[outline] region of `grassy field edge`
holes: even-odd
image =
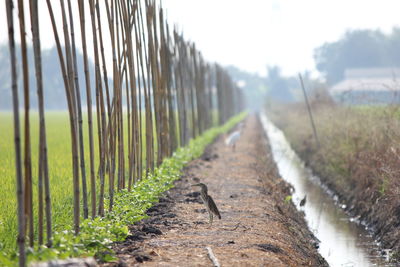
[[[400,185],[398,178],[400,171],[397,160],[400,149],[400,138],[399,131],[400,125],[398,121],[397,110],[393,111],[389,108],[376,107],[372,108],[350,108],[315,106],[313,112],[321,145],[317,147],[308,116],[304,107],[292,106],[286,110],[269,111],[268,116],[284,133],[293,148],[306,165],[311,168],[324,184],[338,196],[339,202],[346,205],[346,212],[350,213],[360,223],[368,227],[382,248],[392,250],[391,256],[393,260],[398,262],[400,257],[400,199],[399,195]]]

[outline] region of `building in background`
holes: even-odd
[[[400,103],[400,68],[357,68],[355,69],[346,69],[345,71],[344,80],[343,80],[329,88],[329,92],[337,102],[347,104],[373,104],[377,105],[382,104],[395,104]]]

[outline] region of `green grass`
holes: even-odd
[[[161,193],[172,187],[173,181],[179,178],[181,168],[190,160],[201,155],[206,145],[210,143],[217,135],[226,131],[232,127],[246,115],[243,114],[238,115],[223,126],[213,128],[207,131],[201,136],[190,142],[188,146],[178,149],[171,158],[165,159],[162,165],[149,177],[136,185],[132,193],[124,191],[117,194],[113,213],[107,215],[104,219],[98,218],[94,221],[87,220],[82,223],[82,233],[77,237],[73,236],[71,229],[72,221],[72,169],[69,137],[68,118],[65,113],[50,113],[46,115],[49,150],[49,162],[51,182],[54,229],[57,232],[54,237],[54,246],[51,250],[43,247],[38,250],[29,252],[30,259],[39,259],[62,258],[80,255],[93,255],[109,247],[110,242],[118,240],[125,237],[127,233],[126,225],[134,222],[143,218],[145,210],[158,198]],[[0,202],[1,225],[0,232],[0,238],[3,254],[0,254],[0,264],[13,266],[16,262],[15,241],[16,233],[16,207],[13,154],[12,129],[12,119],[9,113],[0,113],[0,175],[2,179],[2,186],[0,190],[4,200]],[[34,167],[37,165],[37,140],[32,145]],[[36,198],[37,168],[33,167],[35,193],[34,198]],[[32,117],[32,125],[37,125],[37,116],[35,113]],[[37,136],[37,127],[32,129],[32,137]],[[88,148],[84,151],[88,154]]]

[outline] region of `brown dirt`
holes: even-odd
[[[317,253],[318,242],[307,228],[302,214],[297,211],[292,203],[283,201],[292,189],[279,176],[271,155],[266,137],[256,116],[250,116],[245,120],[241,136],[234,150],[224,144],[224,136],[220,136],[213,144],[208,147],[202,157],[189,163],[181,179],[175,183],[175,187],[166,193],[157,204],[148,210],[149,218],[130,227],[131,234],[125,241],[113,245],[120,262],[103,264],[105,266],[133,266],[139,264],[150,266],[212,266],[207,247],[211,249],[221,266],[327,266],[327,262]],[[199,180],[208,185],[209,193],[214,199],[220,211],[222,220],[215,219],[212,225],[208,225],[208,215],[196,189],[189,186]]]

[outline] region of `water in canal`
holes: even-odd
[[[268,136],[274,159],[278,167],[281,177],[291,184],[295,190],[292,197],[293,201],[299,209],[304,210],[306,219],[309,227],[320,241],[320,245],[319,252],[327,261],[332,267],[357,267],[380,266],[393,266],[388,263],[387,256],[381,256],[377,245],[366,229],[358,224],[343,211],[332,196],[328,194],[321,184],[319,178],[314,176],[310,170],[304,166],[304,164],[291,148],[283,133],[271,123],[265,115],[261,113],[261,119],[264,129]],[[307,201],[305,207],[299,207],[299,202],[307,194]]]

